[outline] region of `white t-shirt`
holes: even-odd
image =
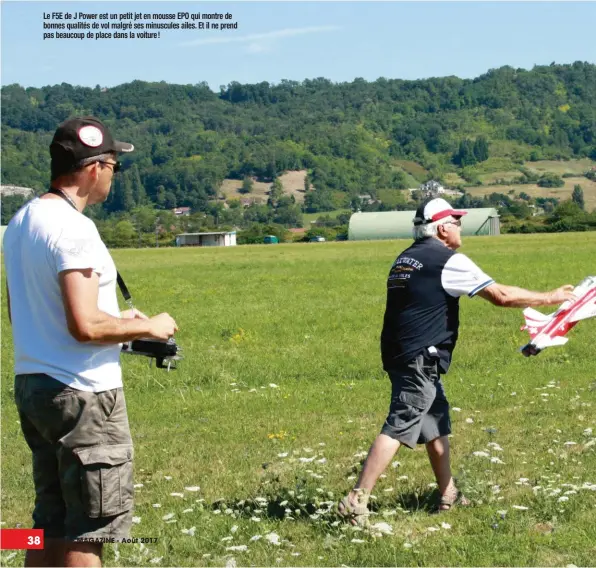
[[[441,274],[441,282],[443,287],[448,294],[454,297],[459,297],[465,295],[472,297],[488,286],[494,283],[494,280],[487,275],[468,257],[460,253],[455,253],[446,263]]]
[[[19,210],[10,222],[5,233],[3,243],[7,281],[10,299],[15,356],[15,374],[44,373],[78,390],[100,392],[123,386],[120,359],[121,344],[103,345],[77,342],[69,332],[57,274],[64,270],[92,268],[99,276],[98,308],[115,317],[120,317],[116,290],[117,272],[114,263],[93,222],[61,199],[43,199],[35,198]]]

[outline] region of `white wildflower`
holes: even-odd
[[[487,458],[491,456],[487,453],[488,452],[483,451],[476,451],[472,454],[476,457],[485,457]]]
[[[389,535],[393,534],[393,527],[387,523],[383,522],[380,522],[373,524],[370,528],[383,534],[389,534]]]
[[[246,545],[236,545],[238,546],[234,546],[226,547],[225,551],[244,552],[248,551],[248,546]]]
[[[270,543],[277,546],[280,546],[281,542],[280,543],[280,538],[278,534],[274,532],[272,532],[265,535],[264,538]]]

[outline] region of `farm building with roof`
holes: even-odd
[[[387,212],[361,212],[355,213],[350,217],[348,235],[348,240],[366,240],[412,238],[413,219],[416,211],[389,211]],[[500,225],[498,211],[493,208],[464,209],[468,212],[462,219],[462,235],[500,235]]]

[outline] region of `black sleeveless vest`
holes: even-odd
[[[439,366],[442,373],[447,373],[451,360],[451,356],[457,340],[459,323],[459,299],[448,294],[442,286],[441,277],[444,266],[455,253],[435,238],[426,238],[415,242],[398,256],[390,271],[387,283],[387,297],[383,328],[381,336],[381,351],[384,370],[388,370],[406,364],[432,346],[436,347],[440,357]]]

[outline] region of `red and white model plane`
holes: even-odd
[[[531,308],[526,308],[523,312],[526,324],[520,329],[529,331],[531,341],[519,350],[527,357],[540,353],[545,348],[564,344],[569,340],[563,336],[581,320],[596,317],[596,275],[584,279],[574,290],[575,300],[564,302],[554,314],[545,315]]]

